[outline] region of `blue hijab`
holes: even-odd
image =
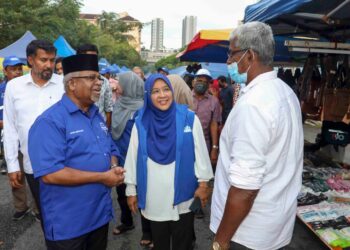
[[[159,79],[163,80],[171,90],[173,95],[173,90],[170,82],[167,77],[161,74],[153,74],[147,78],[145,84],[144,103],[143,110],[142,123],[147,132],[147,149],[148,157],[158,164],[169,164],[175,161],[176,153],[176,105],[174,99],[168,110],[162,111],[154,106],[151,99],[151,94],[155,81]]]

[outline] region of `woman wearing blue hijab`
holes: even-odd
[[[132,130],[130,141],[125,163],[126,174],[125,181],[127,185],[126,193],[130,209],[135,213],[139,207],[143,216],[151,221],[151,227],[154,249],[165,250],[169,249],[184,250],[192,249],[192,245],[194,221],[194,215],[190,208],[195,196],[199,198],[201,205],[205,206],[209,195],[209,191],[207,183],[213,176],[211,165],[207,150],[202,128],[199,119],[185,105],[175,104],[173,90],[167,77],[161,74],[153,74],[147,80],[145,84],[144,105],[135,118],[135,124]]]

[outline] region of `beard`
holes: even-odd
[[[44,70],[40,72],[39,72],[38,76],[42,79],[44,80],[48,80],[51,79],[51,78],[53,74],[53,70],[51,69],[47,69],[45,70]]]

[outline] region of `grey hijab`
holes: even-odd
[[[137,75],[130,71],[119,74],[119,83],[123,91],[122,95],[118,99],[114,105],[112,116],[112,136],[114,140],[119,139],[123,132],[125,128],[127,121],[132,118],[132,117],[137,110],[143,106],[144,86],[144,81]]]

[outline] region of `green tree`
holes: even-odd
[[[163,67],[164,66],[170,69],[176,68],[180,66],[186,65],[186,63],[184,62],[179,62],[181,61],[177,58],[176,57],[177,53],[171,55],[166,57],[159,60],[155,63],[155,68]]]
[[[84,43],[94,43],[100,48],[100,57],[106,57],[109,61],[130,67],[134,65],[143,65],[146,63],[141,60],[140,55],[126,42],[131,38],[124,33],[140,23],[128,24],[119,20],[117,14],[111,13],[103,12],[99,21],[100,25],[96,26],[90,24],[83,20],[78,19],[81,5],[81,0],[26,0],[4,1],[0,0],[0,49],[5,47],[17,40],[29,29],[38,39],[45,39],[53,42],[59,35],[63,35],[72,46],[76,47]]]

